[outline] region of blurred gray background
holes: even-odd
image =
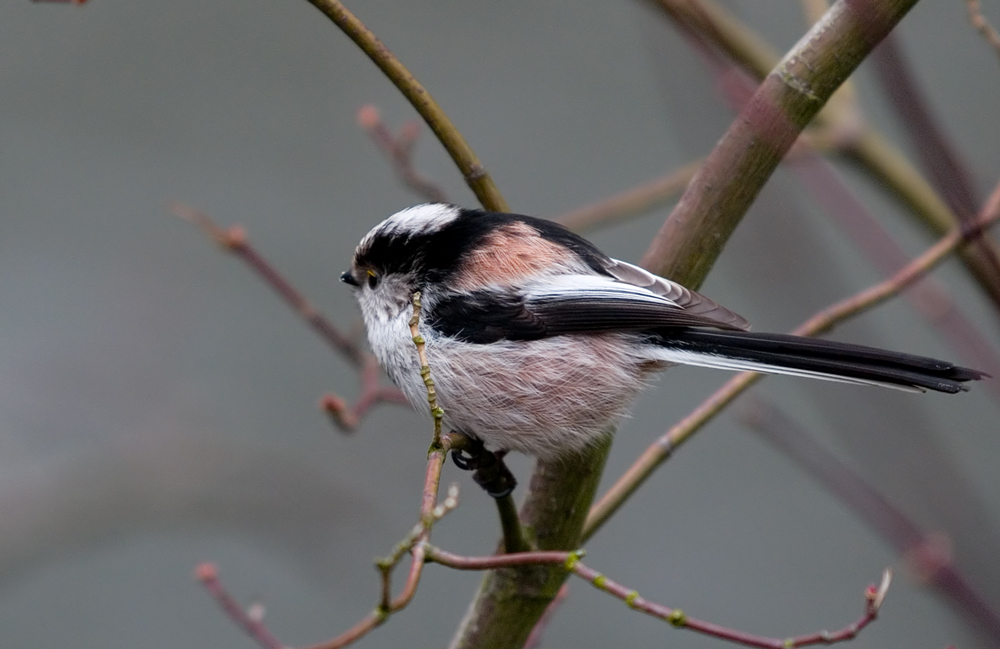
[[[370,610],[377,600],[372,557],[385,554],[415,521],[429,425],[405,408],[379,407],[351,437],[333,431],[316,405],[322,393],[357,394],[356,375],[246,270],[165,209],[169,199],[195,205],[225,224],[242,223],[259,249],[339,325],[350,329],[359,318],[349,291],[337,281],[361,235],[385,216],[414,202],[354,120],[358,106],[374,102],[393,128],[415,115],[395,90],[337,29],[306,2],[247,0],[148,2],[94,0],[81,7],[14,0],[0,6],[0,647],[251,647],[191,577],[196,563],[212,559],[237,597],[266,604],[270,627],[289,645],[309,644],[337,634]],[[434,94],[484,161],[515,211],[549,217],[653,178],[711,149],[731,117],[711,78],[675,31],[641,2],[401,2],[370,0],[350,5]],[[946,604],[908,575],[903,561],[846,508],[755,436],[730,412],[698,435],[587,545],[589,564],[657,601],[714,622],[778,637],[847,624],[862,612],[862,589],[890,564],[899,574],[880,618],[854,647],[987,647]],[[1000,455],[996,404],[981,386],[960,397],[911,394],[771,378],[757,387],[926,526],[953,535],[957,559],[995,604],[1000,606]],[[878,280],[880,275],[783,171],[742,225],[703,290],[766,330],[787,330],[822,306]],[[982,193],[1000,176],[1000,70],[994,54],[968,25],[962,2],[924,0],[902,24],[900,39],[937,114],[970,164]],[[545,637],[545,647],[723,646],[642,616],[578,581]],[[414,604],[357,646],[444,646],[481,577],[430,566]],[[638,403],[615,443],[605,482],[618,475],[647,444],[727,378],[724,373],[681,368],[670,372]],[[948,357],[955,356],[904,302],[897,302],[836,332],[838,338]],[[487,554],[499,533],[493,507],[466,477],[449,465],[444,479],[463,486],[461,507],[434,530],[436,543],[457,552]],[[783,51],[804,31],[800,6],[788,0],[751,0],[729,4]],[[667,213],[663,211],[591,237],[613,256],[635,261]],[[849,180],[912,254],[930,244],[868,180],[845,168]],[[958,297],[958,307],[997,344],[997,317],[954,263],[938,273]],[[456,203],[475,204],[438,144],[425,135],[418,147],[419,169],[442,183]],[[869,119],[906,146],[873,77],[863,67],[858,82]],[[513,468],[526,479],[531,462],[520,457]],[[1000,21],[1000,6],[990,0],[984,8]]]

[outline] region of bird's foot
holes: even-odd
[[[452,459],[456,466],[463,470],[473,471],[473,479],[479,485],[493,498],[502,498],[512,493],[517,483],[516,479],[503,461],[506,451],[491,452],[486,449],[481,441],[464,434],[467,442],[462,444],[460,448],[453,448],[451,455]]]

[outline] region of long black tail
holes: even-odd
[[[880,385],[911,391],[931,390],[952,393],[967,390],[966,382],[990,376],[986,373],[930,358],[858,345],[789,335],[732,331],[719,331],[690,328],[671,328],[657,331],[659,345],[663,351],[664,360],[685,364],[736,370],[745,370],[810,377],[851,383]]]

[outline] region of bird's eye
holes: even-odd
[[[369,271],[367,282],[370,289],[373,290],[377,288],[379,284],[380,280],[379,276],[373,272]]]

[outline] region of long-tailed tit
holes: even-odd
[[[607,256],[590,243],[554,222],[525,216],[466,209],[446,204],[423,204],[398,212],[372,229],[357,246],[351,268],[340,279],[355,287],[373,352],[385,370],[417,409],[426,409],[427,397],[409,327],[414,291],[422,292],[421,331],[447,429],[465,433],[495,450],[514,450],[541,457],[568,455],[598,440],[629,406],[652,373],[676,364],[793,375],[859,384],[879,385],[915,392],[927,390],[955,393],[986,374],[944,361],[863,346],[778,334],[750,333],[747,320],[683,286]]]

